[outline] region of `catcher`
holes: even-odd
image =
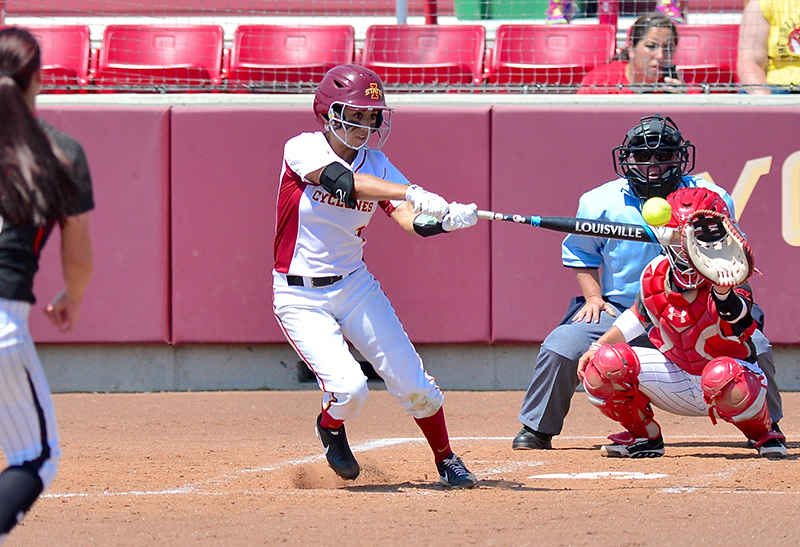
[[[756,363],[754,347],[749,338],[758,326],[751,315],[752,294],[747,281],[754,270],[752,252],[719,195],[703,188],[682,188],[667,196],[673,213],[667,226],[677,229],[670,245],[664,245],[666,255],[654,259],[644,270],[636,303],[617,318],[612,326],[579,360],[578,373],[590,400],[606,416],[620,423],[626,431],[608,437],[613,443],[600,448],[606,457],[661,457],[665,452],[661,429],[655,420],[652,406],[678,415],[699,416],[708,414],[714,424],[720,419],[733,424],[750,440],[762,457],[779,458],[787,456],[782,433],[772,430],[766,403],[767,380]],[[652,325],[648,334],[656,349],[632,347],[625,343],[644,333]]]

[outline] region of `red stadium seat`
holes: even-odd
[[[374,25],[367,28],[361,64],[377,72],[386,84],[469,84],[480,83],[483,79],[483,61],[485,45],[485,28],[480,25]]]
[[[704,84],[731,84],[737,82],[736,71],[736,66],[738,47],[739,25],[731,24],[727,25],[682,25],[678,26],[679,36],[679,42],[673,58],[674,62],[678,68],[683,70],[684,79],[687,83]]]
[[[319,83],[327,71],[335,66],[354,62],[355,30],[351,25],[314,26],[242,25],[235,30],[227,77],[229,85],[242,86],[263,83],[293,83],[302,82]]]
[[[498,26],[493,50],[489,64],[487,78],[489,83],[506,84],[579,85],[584,75],[595,66],[604,64],[612,58],[616,49],[616,28],[611,25],[590,24],[584,25],[509,24]]]
[[[42,51],[43,84],[47,86],[42,92],[47,93],[63,93],[71,90],[60,90],[46,89],[50,86],[84,86],[89,82],[90,74],[90,30],[88,26],[80,25],[66,25],[46,27],[25,27],[35,36],[39,43]]]
[[[217,25],[168,26],[126,25],[109,25],[104,32],[97,71],[93,83],[108,86],[120,86],[152,89],[161,86],[187,86],[191,87],[214,86],[221,84],[223,44],[223,28]]]

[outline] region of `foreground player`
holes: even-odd
[[[278,200],[273,281],[275,314],[287,339],[315,375],[323,393],[322,410],[315,424],[330,467],[343,479],[354,480],[361,470],[349,447],[343,421],[357,417],[368,393],[367,379],[348,348],[347,340],[368,360],[383,379],[389,392],[417,422],[433,451],[441,483],[454,488],[473,488],[478,482],[451,449],[442,406],[443,393],[428,374],[383,291],[363,263],[361,232],[379,207],[409,233],[428,236],[474,225],[477,221],[476,206],[453,203],[408,182],[379,149],[388,137],[392,110],[386,105],[382,82],[374,72],[358,65],[342,65],[328,71],[315,93],[314,112],[324,131],[302,134],[286,142]],[[377,139],[376,150],[367,146],[371,139]]]
[[[606,416],[620,423],[626,431],[609,437],[613,444],[601,447],[608,457],[659,457],[665,453],[660,425],[655,421],[651,405],[676,414],[690,416],[709,415],[715,424],[718,417],[733,424],[751,440],[761,456],[773,458],[787,456],[782,434],[772,430],[766,401],[767,381],[756,362],[754,346],[749,339],[757,326],[750,312],[752,291],[746,283],[733,288],[735,267],[729,267],[730,261],[720,270],[724,274],[712,284],[694,265],[691,248],[692,231],[713,249],[722,248],[726,233],[723,223],[707,212],[715,212],[730,218],[728,207],[718,194],[699,188],[677,190],[667,198],[672,208],[672,216],[668,226],[680,229],[687,241],[664,246],[667,255],[653,260],[644,271],[636,304],[618,317],[612,326],[579,360],[578,374],[590,400]],[[658,350],[629,346],[627,342],[643,334],[651,326],[648,336]],[[749,273],[741,276],[744,281]]]
[[[0,31],[0,147],[3,151],[0,172],[0,280],[0,443],[9,466],[0,474],[0,544],[55,478],[61,453],[53,403],[48,384],[29,332],[27,321],[31,305],[35,300],[31,289],[41,250],[56,223],[60,226],[62,270],[66,289],[44,309],[52,324],[64,332],[74,327],[92,268],[92,252],[88,226],[88,212],[94,206],[87,162],[80,144],[70,137],[35,119],[35,98],[42,85],[41,54],[36,40],[27,30],[11,27]]]
[[[518,418],[523,427],[512,441],[513,450],[551,449],[553,437],[560,434],[579,380],[576,374],[579,358],[596,340],[610,328],[615,318],[634,303],[641,274],[648,263],[660,254],[662,248],[653,244],[574,235],[568,235],[562,245],[562,259],[564,266],[572,268],[582,295],[573,299],[562,323],[547,336],[538,352],[531,382],[524,397]],[[591,190],[581,196],[576,216],[637,224],[644,223],[641,213],[642,204],[651,197],[666,197],[677,188],[705,187],[721,194],[732,213],[734,203],[724,189],[702,178],[688,174],[694,169],[694,147],[683,135],[671,118],[657,115],[642,118],[626,135],[621,145],[613,151],[618,178]],[[774,429],[782,416],[782,402],[775,378],[775,369],[772,346],[760,330],[752,335],[761,369],[767,374],[769,385],[767,397]],[[631,344],[650,346],[647,336],[642,336]]]

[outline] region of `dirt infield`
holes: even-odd
[[[321,396],[315,391],[118,394],[63,394],[55,396],[64,452],[59,478],[5,545],[13,546],[351,545],[449,546],[454,545],[575,546],[800,545],[800,449],[795,418],[800,410],[800,393],[784,393],[786,417],[781,424],[789,439],[789,458],[781,461],[760,460],[731,424],[713,426],[708,419],[679,417],[657,412],[667,444],[666,457],[652,460],[607,460],[597,449],[616,427],[588,403],[584,394],[577,393],[563,435],[555,439],[553,451],[512,451],[509,443],[520,427],[516,419],[522,392],[447,392],[445,407],[454,448],[481,481],[474,491],[450,491],[440,486],[430,452],[414,422],[385,391],[373,390],[360,417],[348,423],[348,436],[364,471],[354,483],[341,482],[327,467],[312,428]]]

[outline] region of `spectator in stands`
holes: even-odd
[[[577,94],[622,94],[645,93],[699,93],[700,89],[693,86],[687,87],[672,62],[672,56],[678,44],[678,31],[674,19],[656,12],[640,16],[633,24],[630,31],[627,46],[607,64],[594,68],[584,78]]]
[[[546,14],[546,22],[549,24],[565,24],[570,22],[578,10],[576,0],[550,0]],[[655,11],[669,17],[677,23],[685,23],[682,13],[682,0],[658,0],[658,4],[655,9]],[[601,23],[604,22],[601,13],[604,9],[600,6],[604,3],[610,4],[610,8],[614,10],[615,18],[619,8],[619,0],[598,0],[598,14]]]
[[[800,0],[750,0],[744,9],[740,29],[737,70],[738,76],[745,92],[752,94],[800,93]]]
[[[3,349],[0,360],[0,443],[8,465],[0,474],[0,545],[55,477],[61,453],[52,395],[28,328],[28,315],[35,300],[32,290],[42,248],[56,225],[60,232],[61,270],[66,288],[43,309],[53,325],[65,333],[75,326],[93,265],[88,216],[94,205],[88,165],[81,144],[35,117],[35,99],[42,86],[42,65],[40,48],[32,33],[20,28],[9,27],[0,31],[0,161],[0,335]]]

